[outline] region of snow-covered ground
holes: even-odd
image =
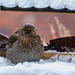
[[[49,53],[64,53],[75,54],[75,50],[74,52],[58,52],[55,50],[48,50],[44,52]]]
[[[74,61],[75,57],[72,57],[73,59],[70,63],[68,60],[70,57],[71,56],[63,57],[62,55],[58,61],[57,56],[55,56],[53,57],[51,59],[45,60],[42,59],[38,62],[24,62],[23,64],[21,63],[16,64],[18,65],[13,64],[7,59],[3,57],[0,57],[0,75],[75,75],[75,59]],[[64,58],[63,60],[61,59]]]
[[[11,8],[12,7],[18,6],[22,8],[29,8],[33,6],[33,7],[40,8],[44,8],[50,6],[52,8],[56,9],[60,9],[67,8],[71,10],[75,10],[75,0],[0,0],[0,6],[3,6]]]

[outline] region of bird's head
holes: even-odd
[[[29,37],[33,36],[37,36],[36,35],[37,28],[33,27],[35,26],[31,24],[26,24],[21,28],[20,35],[24,37],[25,36]]]

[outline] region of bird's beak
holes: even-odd
[[[38,28],[35,28],[34,31],[37,32]]]

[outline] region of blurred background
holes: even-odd
[[[49,40],[50,40],[61,37],[72,36],[74,36],[75,34],[75,14],[69,14],[57,13],[43,12],[32,12],[18,11],[0,11],[0,33],[4,34],[8,36],[12,35],[17,30],[23,25],[26,23],[30,23],[34,25],[35,25],[36,28],[38,28],[37,34],[39,34],[41,38],[41,39],[45,45],[47,42],[48,44]]]

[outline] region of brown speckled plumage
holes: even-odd
[[[27,24],[25,25],[16,32],[15,34],[18,34],[18,40],[15,41],[10,49],[7,50],[6,54],[7,58],[11,60],[12,63],[17,64],[19,62],[24,63],[22,62],[29,61],[38,61],[42,58],[44,51],[44,47],[41,41],[39,36],[36,34],[35,27],[29,24]]]

